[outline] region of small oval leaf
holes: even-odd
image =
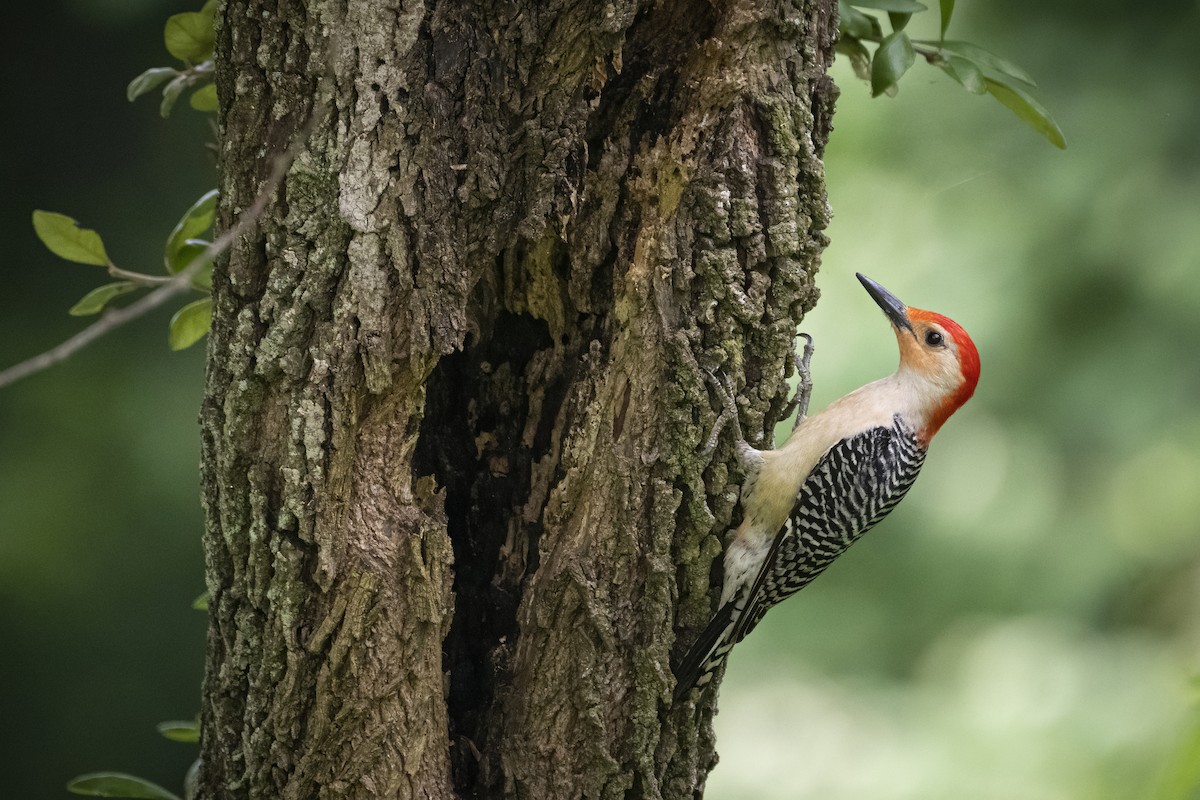
[[[855,75],[861,79],[869,81],[871,73],[871,55],[865,46],[856,38],[842,36],[835,46],[836,53],[847,56]]]
[[[980,69],[970,61],[957,57],[952,57],[938,65],[949,75],[962,85],[968,91],[974,94],[984,94],[986,90],[985,79]]]
[[[188,800],[193,800],[200,797],[199,782],[199,777],[202,760],[198,758],[192,762],[185,774],[184,781],[184,797]]]
[[[139,287],[131,281],[122,281],[103,285],[92,290],[73,306],[69,310],[69,314],[73,316],[89,316],[100,312],[112,299],[135,290]]]
[[[209,596],[207,591],[198,596],[191,604],[191,609],[202,611],[207,611],[209,607]]]
[[[897,13],[916,13],[926,10],[927,6],[913,0],[848,0],[850,5],[863,8],[868,8]]]
[[[915,60],[915,52],[908,36],[900,30],[885,37],[880,44],[873,58],[871,75],[872,95],[877,96],[895,86],[902,75],[911,67]]]
[[[165,249],[165,265],[168,272],[174,274],[184,269],[195,258],[196,252],[183,253],[190,243],[212,226],[219,194],[217,189],[213,189],[201,196],[184,214],[169,235]]]
[[[893,31],[899,31],[906,28],[911,18],[912,13],[888,12],[889,20]]]
[[[1060,149],[1066,149],[1065,138],[1061,130],[1051,117],[1048,111],[1023,90],[1017,87],[988,78],[985,79],[987,92],[1012,111],[1022,120]]]
[[[200,340],[208,332],[211,321],[212,305],[211,299],[208,298],[192,302],[178,310],[169,323],[168,340],[170,348],[176,351],[185,349]]]
[[[844,0],[839,0],[839,30],[843,35],[843,39],[847,36],[858,39],[877,40],[882,37],[882,29],[877,19],[852,7]]]
[[[955,0],[940,0],[940,15],[941,19],[940,32],[941,37],[944,39],[955,5]]]
[[[199,291],[206,292],[211,292],[212,286],[213,265],[210,262],[199,269],[191,281],[193,287]]]
[[[109,262],[101,237],[93,230],[82,228],[74,219],[61,214],[39,210],[34,210],[32,218],[33,226],[38,237],[49,250],[64,259],[79,263],[107,266]]]
[[[190,96],[189,101],[190,106],[197,111],[206,112],[216,112],[218,109],[218,100],[215,84],[209,83],[199,89]]]
[[[184,270],[198,257],[206,251],[209,244],[206,240],[189,239],[171,259],[168,265],[168,271],[174,274]]]
[[[157,724],[156,728],[163,737],[173,741],[185,743],[195,743],[199,741],[200,733],[198,721],[168,721]]]
[[[937,47],[942,51],[941,55],[948,58],[950,54],[959,56],[972,62],[982,69],[989,69],[1014,78],[1032,86],[1036,86],[1035,82],[1029,74],[1013,63],[983,48],[968,42],[951,40],[946,40],[939,42],[919,42]]]
[[[68,791],[80,795],[123,798],[140,798],[148,800],[181,800],[178,796],[163,787],[136,776],[115,772],[98,772],[78,776],[67,784]]]
[[[164,29],[164,41],[166,48],[171,55],[189,64],[195,64],[211,58],[215,41],[213,25],[214,19],[212,13],[206,13],[207,9],[197,12],[185,12],[169,17]]]
[[[173,68],[164,67],[162,68],[152,68],[145,71],[132,80],[127,87],[127,99],[131,102],[165,82],[179,75],[179,71]]]

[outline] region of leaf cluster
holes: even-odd
[[[170,67],[150,68],[133,79],[127,87],[127,97],[130,102],[164,84],[160,112],[164,118],[168,117],[182,94],[191,89],[195,89],[188,100],[193,109],[204,112],[215,112],[217,108],[216,88],[212,81],[213,69],[213,51],[215,43],[214,26],[217,0],[208,0],[200,11],[176,14],[169,18],[164,29],[164,43],[168,52],[184,64],[182,68]]]
[[[105,267],[110,275],[122,280],[103,284],[90,291],[68,310],[72,316],[87,316],[101,313],[110,303],[118,298],[168,282],[191,265],[192,261],[203,253],[211,242],[200,237],[212,228],[218,196],[215,189],[201,197],[183,216],[169,235],[164,250],[165,275],[154,275],[121,269],[110,260],[100,235],[94,230],[81,227],[77,221],[65,215],[41,210],[33,211],[33,226],[38,237],[52,253],[72,262]],[[169,324],[168,341],[172,350],[185,349],[201,339],[207,332],[211,318],[211,298],[207,296],[186,304],[176,312]],[[208,295],[211,289],[211,263],[191,275],[191,285],[195,291]]]
[[[38,237],[51,252],[68,261],[104,267],[116,281],[102,284],[89,292],[68,311],[72,316],[98,315],[118,299],[167,283],[186,270],[205,252],[211,241],[203,237],[212,230],[218,199],[217,190],[211,190],[199,198],[183,215],[166,239],[163,258],[164,275],[124,270],[110,259],[100,235],[65,215],[39,210],[33,212],[33,226]],[[165,83],[160,111],[165,118],[185,90],[198,87],[190,97],[191,107],[211,113],[217,110],[216,86],[212,83],[215,14],[218,0],[208,0],[200,11],[175,14],[167,20],[164,30],[164,42],[168,52],[183,63],[183,68],[159,67],[144,71],[129,84],[126,97],[131,101]],[[192,288],[205,296],[179,308],[168,326],[168,343],[172,350],[185,349],[200,340],[208,331],[211,319],[211,264],[206,264],[189,277]]]
[[[1067,146],[1062,131],[1049,113],[1029,92],[1036,85],[1030,75],[1011,62],[975,44],[945,38],[955,6],[955,0],[939,0],[940,20],[940,38],[936,40],[912,39],[905,31],[913,15],[928,10],[925,5],[915,0],[839,0],[839,38],[837,52],[847,57],[856,75],[870,82],[872,96],[895,96],[900,78],[912,67],[919,55],[929,64],[939,68],[970,93],[977,95],[989,95],[1009,109],[1020,119],[1059,148]],[[862,9],[887,13],[890,32],[885,34],[879,17]],[[868,45],[875,45],[873,53]]]

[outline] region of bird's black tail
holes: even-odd
[[[734,613],[736,609],[736,602],[730,601],[720,608],[674,671],[677,681],[673,697],[674,702],[679,703],[694,687],[706,685],[723,662],[733,644],[729,639],[735,623]]]

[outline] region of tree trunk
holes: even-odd
[[[324,115],[252,234],[241,238],[214,277],[214,312],[202,422],[209,628],[200,798],[698,798],[714,758],[711,697],[671,708],[671,659],[680,655],[709,616],[720,579],[716,560],[735,511],[736,481],[727,444],[707,459],[697,454],[716,417],[700,370],[720,370],[738,381],[746,434],[767,436],[784,407],[793,333],[817,295],[812,283],[828,218],[821,160],[836,91],[826,75],[836,24],[833,0],[514,0],[495,2],[227,2],[218,25],[222,224],[253,203],[271,164],[314,114]]]

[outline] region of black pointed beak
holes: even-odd
[[[908,318],[906,306],[897,298],[878,283],[860,273],[856,273],[857,278],[869,294],[885,313],[894,326],[900,329],[912,331],[912,325]]]

